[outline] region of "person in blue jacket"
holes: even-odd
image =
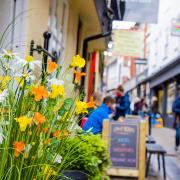
[[[131,113],[130,106],[130,102],[128,93],[124,93],[124,89],[121,84],[120,86],[118,86],[116,94],[116,113],[114,117],[114,120],[118,120],[119,117],[126,117],[124,116]]]
[[[103,103],[103,104],[91,113],[83,127],[83,130],[87,131],[91,131],[94,134],[98,134],[102,132],[103,124],[103,120],[105,119],[109,119],[109,116],[112,114],[115,101],[111,96],[108,96],[104,98]]]
[[[173,108],[172,109],[175,114],[175,118],[174,127],[176,129],[175,144],[175,150],[177,151],[179,147],[180,143],[180,85],[178,88],[178,96],[173,104]]]

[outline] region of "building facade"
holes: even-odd
[[[166,0],[164,1],[160,1],[158,23],[156,24],[149,24],[147,28],[145,49],[146,53],[147,62],[147,66],[142,66],[141,70],[136,69],[136,76],[129,82],[125,86],[127,91],[132,92],[133,90],[137,91],[137,96],[142,97],[146,97],[150,105],[152,96],[157,96],[158,100],[158,104],[159,112],[162,114],[165,121],[165,126],[169,127],[173,127],[174,115],[173,117],[172,106],[174,101],[177,95],[177,88],[180,83],[180,36],[177,35],[175,36],[172,31],[174,21],[179,22],[180,15],[180,11],[177,5],[179,2],[178,0],[174,0],[170,1]],[[133,84],[134,79],[137,83]]]
[[[8,30],[7,36],[1,48],[9,49],[10,47],[14,52],[18,52],[23,56],[24,56],[30,53],[30,46],[33,39],[35,48],[38,45],[47,49],[50,54],[58,58],[58,63],[66,67],[71,63],[72,58],[76,53],[82,56],[87,60],[87,64],[84,70],[87,76],[83,81],[82,85],[85,89],[85,93],[90,97],[94,90],[98,90],[101,82],[102,70],[99,74],[99,69],[101,69],[103,62],[103,57],[100,51],[104,51],[107,47],[107,45],[111,31],[111,18],[108,14],[107,4],[105,0],[100,1],[96,0],[87,0],[85,1],[79,0],[15,0],[0,0],[1,5],[0,8],[0,34],[3,34],[3,30],[7,27],[10,22],[12,22],[11,26]],[[40,55],[34,51],[33,54],[37,59],[43,59],[43,54]],[[93,60],[95,63],[95,70],[90,69]],[[90,76],[93,72],[95,77]],[[48,37],[45,38],[45,31]],[[73,82],[73,75],[72,80]]]

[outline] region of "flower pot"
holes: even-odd
[[[73,180],[88,180],[88,174],[87,174],[84,172],[76,170],[69,170],[64,172],[63,171],[63,176],[60,177],[60,179],[64,179],[64,180],[68,178],[72,179]]]

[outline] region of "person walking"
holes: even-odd
[[[124,88],[122,86],[121,84],[120,87],[119,85],[116,91],[116,110],[115,115],[113,119],[116,120],[120,119],[118,118],[121,117],[125,117],[125,115],[130,114],[130,102],[128,93],[124,93]]]
[[[90,131],[94,134],[98,134],[102,132],[103,124],[104,119],[109,119],[110,116],[113,112],[115,100],[110,96],[108,96],[104,98],[103,103],[103,104],[91,113],[84,125],[83,128],[84,131]]]
[[[173,108],[172,109],[175,115],[174,128],[176,129],[175,142],[175,149],[177,152],[180,144],[180,85],[178,88],[178,96],[173,104]]]

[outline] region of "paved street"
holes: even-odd
[[[176,152],[175,153],[174,146],[174,139],[175,131],[171,129],[167,128],[163,128],[161,129],[153,129],[152,132],[152,136],[155,138],[156,142],[156,143],[160,144],[166,149],[167,153],[165,160],[166,160],[166,167],[167,179],[165,180],[179,180],[180,178],[180,151]],[[149,174],[148,178],[145,179],[148,180],[163,180],[162,165],[162,161],[161,164],[161,171],[158,171],[158,167],[157,158],[154,154],[152,157]],[[122,179],[122,180],[126,178],[111,178],[114,180]]]

